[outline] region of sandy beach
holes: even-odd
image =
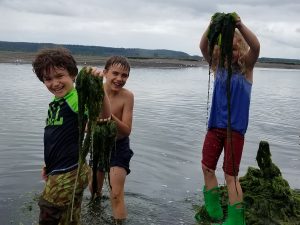
[[[199,60],[171,59],[144,58],[129,58],[130,63],[133,68],[141,67],[158,68],[181,68],[192,67],[209,66],[205,61]],[[6,52],[0,51],[0,63],[4,63],[27,64],[31,64],[32,61],[36,53],[14,52]],[[82,55],[74,55],[78,65],[104,66],[107,57],[94,56]],[[272,68],[295,69],[300,69],[300,64],[271,63],[265,63],[257,62],[255,67]]]

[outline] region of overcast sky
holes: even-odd
[[[0,0],[0,41],[30,42],[89,45],[113,47],[157,49],[166,49],[182,51],[192,55],[201,55],[198,45],[201,36],[208,24],[211,16],[216,12],[223,12],[227,13],[235,11],[239,14],[243,22],[257,35],[261,45],[261,52],[260,57],[275,57],[300,59],[300,0],[246,0],[234,1],[228,0],[224,1],[192,0],[43,0]]]

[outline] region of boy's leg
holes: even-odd
[[[70,190],[66,190],[66,195],[64,196],[70,196],[69,201],[68,207],[67,210],[65,210],[63,215],[62,216],[61,221],[59,225],[80,225],[81,209],[82,200],[83,196],[84,189],[87,187],[88,183],[88,173],[89,167],[85,164],[84,164],[79,175],[75,192],[74,204],[72,210],[72,201],[74,186],[76,178],[76,176],[70,175],[73,177],[70,179],[72,191],[71,190],[71,196],[70,194]],[[72,172],[74,173],[76,171],[77,174],[77,170],[76,170]],[[71,213],[72,215],[72,222],[71,219]]]
[[[40,208],[39,221],[39,225],[58,225],[61,219],[64,209],[63,207],[59,207],[45,200],[41,197],[38,203],[38,204]]]
[[[238,177],[231,176],[227,174],[225,174],[225,178],[228,191],[228,194],[229,202],[231,205],[237,202],[242,202],[243,199],[243,195],[241,186],[239,182]]]
[[[223,148],[224,140],[224,130],[217,129],[213,129],[208,131],[204,142],[202,154],[202,167],[204,178],[205,185],[203,189],[204,198],[206,211],[207,211],[210,217],[216,220],[219,220],[223,218],[223,213],[220,202],[220,194],[217,179],[215,173],[216,166],[221,153]],[[200,215],[196,214],[195,216],[196,220],[201,221]]]
[[[70,222],[71,208],[71,203],[73,194],[74,186],[77,174],[77,169],[73,170],[64,174],[49,176],[44,190],[42,194],[41,200],[39,201],[40,209],[40,224],[56,224],[55,222],[51,223],[43,222],[48,220],[44,218],[58,218],[59,225],[63,225],[80,224],[80,214],[83,192],[86,187],[88,183],[88,170],[87,165],[84,164],[80,174],[78,178],[77,183],[75,194],[75,199],[73,211],[73,223]],[[56,214],[58,213],[55,209],[59,209],[59,218]]]
[[[103,171],[98,170],[97,173],[97,189],[98,189],[95,194],[97,195],[95,197],[99,196],[100,198],[102,195],[102,190],[104,182],[105,174]],[[93,188],[92,184],[93,180],[93,174],[92,169],[90,169],[89,180],[89,190],[92,195],[93,193]]]
[[[124,188],[126,176],[130,173],[129,165],[130,167],[130,161],[134,153],[130,148],[130,143],[129,136],[125,138],[116,141],[116,150],[111,153],[110,172],[109,174],[111,190],[110,194],[114,218],[119,221],[125,220],[127,216],[127,212],[125,203],[124,194]]]
[[[101,171],[97,171],[97,186],[98,190],[97,192],[98,196],[100,196],[101,198],[103,185],[104,183],[105,173]]]
[[[224,156],[223,169],[226,175],[227,174],[233,176],[237,176],[239,171],[239,168],[243,150],[244,142],[244,136],[237,132],[233,131],[231,133],[231,140],[229,137],[225,139],[224,150]]]
[[[127,212],[125,204],[124,193],[124,189],[125,181],[127,174],[126,170],[121,167],[115,166],[110,168],[110,175],[109,173],[110,179],[111,190],[110,192],[111,200],[113,215],[115,219],[126,219],[127,215]]]
[[[202,153],[202,167],[206,189],[209,190],[214,187],[218,186],[217,177],[216,179],[215,172],[216,166],[223,149],[224,144],[224,140],[225,130],[217,129],[212,129],[207,132],[207,133],[204,141]]]
[[[72,209],[71,203],[70,205],[69,205],[67,210],[65,210],[60,221],[59,225],[80,225],[81,206],[82,202],[83,192],[82,195],[76,195],[74,200],[73,211],[71,211]],[[71,219],[71,214],[72,212],[72,222]]]
[[[240,134],[237,132],[232,131],[232,147],[230,143],[228,145],[228,140],[226,139],[225,145],[224,156],[223,171],[224,169],[226,183],[228,190],[229,204],[233,204],[237,202],[241,202],[243,198],[242,195],[242,190],[238,179],[238,175],[242,154],[244,143],[244,136]]]
[[[229,204],[228,205],[228,214],[226,220],[222,225],[245,225],[245,219],[243,201],[243,194],[241,186],[239,182],[238,175],[240,163],[242,155],[243,148],[244,142],[244,136],[236,132],[232,132],[232,145],[225,143],[225,149],[223,169],[225,174],[225,178],[228,191]]]
[[[47,201],[42,198],[40,198],[39,203],[38,202],[40,208],[39,225],[79,225],[80,223],[80,216],[81,210],[82,196],[76,196],[74,202],[73,212],[73,216],[72,221],[70,221],[71,215],[71,204],[67,207],[59,207]]]
[[[207,190],[209,190],[217,186],[218,186],[218,182],[215,174],[215,170],[210,169],[206,166],[203,164],[202,163],[202,168],[204,179],[205,185]]]

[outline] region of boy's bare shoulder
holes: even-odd
[[[132,92],[129,90],[125,88],[122,88],[121,96],[125,98],[131,98],[129,99],[134,98],[134,96],[133,92]]]

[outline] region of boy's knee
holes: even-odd
[[[204,176],[214,176],[215,174],[215,170],[208,168],[206,165],[202,164],[202,168]]]
[[[47,201],[42,198],[41,198],[38,203],[39,207],[40,207],[39,224],[42,225],[52,225],[59,224],[61,218],[64,210],[63,207],[59,207],[54,205]]]
[[[116,191],[112,190],[111,193],[111,197],[112,201],[116,202],[120,202],[122,200],[122,196],[123,196],[121,191]]]

